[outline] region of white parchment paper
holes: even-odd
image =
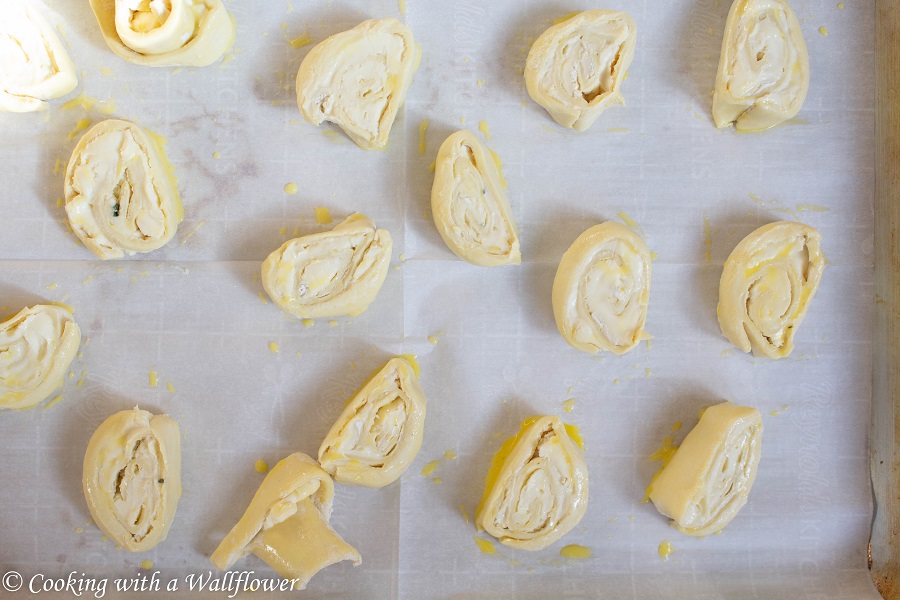
[[[107,597],[116,597],[114,579],[156,572],[164,582],[209,573],[208,555],[240,517],[263,477],[253,466],[300,450],[313,455],[349,395],[394,352],[417,353],[429,402],[424,446],[401,481],[380,491],[338,486],[332,525],[363,554],[363,566],[331,566],[313,579],[307,597],[360,598],[877,598],[865,567],[872,508],[866,451],[871,396],[873,275],[874,5],[868,1],[793,1],[809,48],[812,72],[809,96],[797,120],[752,136],[714,129],[708,112],[728,2],[717,0],[538,1],[412,0],[388,0],[227,2],[238,23],[238,41],[226,62],[203,69],[148,69],[124,63],[107,50],[86,1],[58,0],[46,3],[82,75],[78,92],[102,101],[114,116],[134,120],[166,136],[187,213],[175,240],[159,252],[114,263],[99,262],[70,234],[61,205],[63,170],[79,135],[69,136],[79,119],[107,119],[100,107],[24,115],[0,114],[0,311],[6,315],[38,300],[72,304],[86,340],[56,406],[0,415],[0,570],[54,578],[75,573],[109,580]],[[581,524],[560,542],[538,554],[499,548],[493,556],[478,550],[471,521],[490,458],[525,416],[555,413],[582,428],[591,480],[589,509]],[[424,53],[386,152],[362,152],[340,133],[306,124],[296,110],[293,79],[309,47],[294,49],[288,42],[307,33],[316,43],[369,17],[405,18]],[[167,541],[137,556],[116,549],[91,522],[81,490],[81,463],[88,438],[103,418],[134,405],[174,415],[182,427],[183,495]],[[759,225],[778,219],[799,219],[820,229],[829,265],[790,359],[776,362],[745,357],[719,334],[715,313],[720,266],[737,243]],[[681,536],[642,497],[656,465],[647,458],[670,435],[677,444],[696,421],[699,408],[725,399],[759,408],[765,424],[762,464],[748,505],[722,534],[699,540]],[[549,299],[559,257],[578,234],[595,223],[632,218],[655,253],[648,327],[654,339],[623,357],[584,355],[568,347],[556,332]],[[325,229],[315,221],[314,207],[328,207],[337,221],[361,211],[395,236],[393,267],[376,302],[363,315],[304,326],[262,300],[256,274],[264,257],[289,237]],[[572,11],[599,7],[629,10],[639,27],[636,55],[623,89],[628,106],[611,109],[585,134],[562,129],[527,96],[522,75],[527,49],[552,20]],[[464,126],[476,131],[483,119],[501,159],[521,234],[524,264],[487,270],[461,262],[443,245],[430,219],[431,164],[444,137]],[[592,558],[574,562],[558,555],[571,542],[591,547]],[[273,572],[252,556],[235,566],[266,578]],[[428,119],[425,154],[419,154],[419,125]],[[656,549],[670,541],[675,552],[664,562]],[[435,459],[441,462],[429,477],[420,472]],[[147,384],[150,370],[158,372],[158,388]],[[282,191],[292,181],[300,188],[295,196]]]

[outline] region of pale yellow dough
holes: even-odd
[[[261,277],[264,288],[274,303],[286,312],[300,318],[316,318],[360,314],[374,301],[384,282],[389,268],[392,248],[392,238],[387,230],[377,229],[372,221],[362,215],[354,214],[330,231],[308,235],[288,241],[270,255],[262,264]]]
[[[413,366],[404,357],[394,357],[385,364],[346,405],[343,412],[327,434],[319,450],[319,463],[339,483],[379,488],[387,485],[398,479],[414,460],[421,446],[426,412],[426,399]]]
[[[433,217],[439,233],[449,248],[462,259],[479,266],[495,266],[521,263],[521,258],[517,228],[513,218],[508,197],[501,184],[497,165],[473,133],[463,129],[449,136],[441,146],[437,156],[431,200]]]
[[[92,435],[85,454],[83,468],[83,491],[94,522],[115,544],[131,552],[149,551],[165,539],[173,521],[182,490],[181,483],[180,434],[176,421],[167,415],[155,415],[136,407],[112,415],[103,422]]]
[[[754,355],[777,359],[787,357],[793,349],[793,337],[804,317],[817,289],[825,264],[825,258],[820,249],[821,236],[817,230],[803,223],[781,221],[766,225],[749,234],[734,250],[726,261],[719,288],[718,318],[723,335],[744,352],[752,351]]]
[[[567,427],[555,416],[544,416],[526,420],[519,434],[507,441],[496,455],[486,480],[484,495],[476,513],[475,524],[478,531],[485,531],[509,547],[526,550],[541,550],[559,539],[579,523],[586,511],[588,499],[588,474],[582,448],[569,434]]]
[[[590,228],[581,235],[563,255],[554,280],[552,294],[553,310],[559,332],[572,347],[587,353],[606,351],[622,354],[634,348],[646,335],[643,329],[648,309],[651,274],[651,257],[649,249],[641,238],[629,228],[614,222],[606,222]]]
[[[673,520],[678,531],[692,536],[706,536],[718,532],[731,522],[746,503],[757,472],[763,428],[759,412],[754,408],[739,406],[727,402],[706,408],[698,424],[686,437],[670,461],[651,484],[649,495],[659,512]]]
[[[36,305],[23,309],[16,315],[0,324],[0,409],[25,409],[32,408],[44,400],[55,390],[63,385],[65,373],[77,353],[81,338],[80,330],[69,309],[54,305]]]
[[[311,458],[301,453],[294,453],[279,462],[271,469],[258,489],[245,513],[220,544],[211,557],[212,565],[221,570],[227,570],[244,556],[252,553],[264,561],[282,577],[292,581],[292,589],[301,590],[321,568],[349,559],[357,566],[362,562],[357,550],[345,542],[329,525],[335,486],[330,476]]]
[[[561,125],[581,131],[588,129],[607,107],[625,104],[620,88],[633,57],[636,39],[636,24],[630,15],[624,12],[608,10],[589,10],[577,14],[549,28],[536,39],[528,55],[525,70],[525,81],[528,92],[533,100],[547,110],[554,120]]]
[[[48,109],[47,100],[61,97],[74,90],[78,83],[75,66],[55,32],[31,0],[0,0],[0,111],[15,112],[29,112]]]
[[[115,54],[126,61],[140,65],[161,67],[176,66],[207,66],[220,59],[231,47],[235,38],[235,24],[221,0],[89,0],[106,43]]]
[[[726,24],[713,99],[712,114],[716,126],[721,129],[733,125],[739,131],[757,131],[772,127],[797,115],[806,97],[810,78],[809,59],[799,21],[786,0],[735,0],[730,9]]]
[[[317,126],[326,121],[336,124],[360,147],[366,149],[383,149],[387,144],[391,128],[405,97],[413,76],[419,65],[421,53],[409,28],[395,18],[368,20],[347,31],[332,35],[314,47],[303,60],[298,72],[296,82],[297,101],[301,113],[306,120]]]
[[[161,248],[173,238],[183,217],[183,210],[173,170],[166,156],[162,138],[150,131],[131,122],[119,120],[107,120],[99,123],[87,132],[78,143],[68,164],[65,177],[66,210],[72,229],[86,247],[101,259],[116,259],[139,252],[148,252]]]

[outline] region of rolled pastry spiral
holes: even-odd
[[[581,235],[563,255],[554,280],[552,295],[553,310],[559,332],[569,345],[584,352],[610,351],[616,354],[622,354],[634,348],[646,335],[643,330],[648,308],[651,274],[651,257],[649,249],[638,235],[626,227],[614,222],[606,222],[590,228]]]
[[[523,550],[540,550],[550,545],[571,530],[584,516],[588,500],[588,474],[577,429],[563,424],[557,416],[543,416],[525,420],[519,434],[507,440],[495,456],[486,480],[484,495],[476,513],[475,525],[478,531],[485,531],[505,545]]]
[[[47,100],[58,98],[74,90],[78,83],[75,66],[55,32],[30,0],[3,0],[0,4],[0,111],[15,112],[30,112],[48,109]]]
[[[343,412],[327,434],[319,450],[319,463],[339,483],[381,488],[397,480],[414,460],[421,446],[426,412],[426,397],[419,383],[415,367],[403,357],[394,357],[385,364],[346,405]]]
[[[76,147],[68,164],[65,182],[66,209],[71,227],[87,248],[101,259],[116,259],[139,252],[150,252],[163,246],[173,238],[183,217],[183,210],[174,174],[163,147],[164,141],[154,133],[131,122],[120,120],[107,120],[97,124],[83,136]]]
[[[387,230],[377,229],[372,221],[362,215],[354,214],[330,231],[308,235],[288,241],[267,257],[262,266],[261,277],[264,288],[274,303],[286,312],[300,318],[316,318],[360,314],[374,301],[384,282],[389,266],[392,247],[392,238]]]
[[[757,472],[759,462],[763,427],[759,412],[755,409],[726,402],[705,410],[698,424],[687,436],[670,461],[651,484],[648,495],[660,513],[672,519],[678,531],[693,536],[705,536],[718,532],[731,522],[746,503]]]
[[[419,65],[421,54],[410,29],[395,18],[366,20],[350,30],[332,35],[314,47],[301,62],[296,81],[297,99],[300,112],[306,120],[317,126],[326,121],[336,124],[360,147],[366,149],[383,149],[387,144],[391,128],[405,97],[413,76]]]
[[[136,552],[149,550],[164,540],[173,521],[182,489],[181,484],[180,435],[176,421],[167,415],[156,415],[136,408],[112,414],[99,426],[91,438],[84,457],[83,474],[83,491],[94,522],[108,537],[125,550]]]
[[[733,125],[739,131],[756,131],[769,128],[797,115],[805,99],[809,84],[809,58],[799,22],[794,12],[785,0],[735,0],[728,14],[714,91],[712,112],[715,124],[719,129]]]
[[[473,133],[462,130],[450,135],[441,146],[437,156],[431,200],[434,221],[443,240],[456,255],[473,264],[481,266],[494,266],[521,263],[521,258],[517,228],[512,216],[509,200],[501,184],[496,164]]]
[[[129,62],[146,66],[206,66],[218,60],[231,48],[235,37],[235,24],[220,0],[89,0],[107,45],[119,57]]]
[[[37,305],[24,308],[16,315],[0,324],[0,409],[25,409],[32,408],[44,400],[56,389],[62,386],[65,374],[78,350],[81,338],[80,329],[74,320],[70,310],[57,305]]]
[[[825,265],[825,258],[820,249],[821,236],[817,230],[802,223],[781,221],[769,224],[757,229],[740,242],[726,261],[719,288],[718,319],[723,335],[744,352],[752,351],[754,355],[777,359],[787,357],[793,349],[793,336],[802,321],[815,294]]]
[[[607,10],[589,10],[577,14],[549,28],[536,39],[528,55],[525,70],[526,87],[531,98],[548,111],[554,120],[561,125],[581,131],[588,129],[605,109],[611,106],[625,103],[620,88],[633,57],[636,38],[636,24],[630,15],[624,12]]]
[[[275,570],[281,577],[292,580],[292,589],[302,590],[313,576],[321,569],[341,561],[350,560],[357,566],[362,562],[357,550],[345,542],[329,525],[334,494],[334,484],[329,475],[311,458],[301,453],[294,453],[279,462],[271,469],[258,489],[245,513],[223,540],[211,556],[211,563],[220,570],[227,570],[240,559],[249,554],[255,554]]]

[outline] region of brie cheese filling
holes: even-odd
[[[55,32],[30,0],[4,0],[0,5],[0,111],[17,112],[28,112],[48,109],[48,100],[61,97],[74,90],[78,83],[75,66]]]
[[[333,35],[314,47],[304,59],[299,69],[296,82],[298,106],[305,119],[316,126],[327,120],[337,125],[359,146],[366,149],[380,149],[386,146],[391,128],[419,63],[421,54],[409,28],[395,19],[378,19],[366,21],[350,30]]]
[[[463,130],[451,135],[441,146],[436,161],[435,177],[432,190],[432,212],[437,229],[447,245],[460,258],[480,266],[493,266],[521,263],[517,228],[512,216],[508,198],[502,186],[496,164],[473,133]]]
[[[319,461],[323,469],[340,483],[370,487],[383,487],[398,479],[414,460],[421,446],[426,408],[426,398],[412,366],[403,357],[394,357],[374,375],[346,406],[343,412],[326,436],[319,450]]]
[[[610,351],[620,355],[634,348],[644,337],[643,327],[645,323],[649,299],[651,264],[649,249],[640,237],[628,228],[613,222],[606,222],[586,230],[564,254],[554,280],[552,296],[554,314],[560,334],[572,346],[585,352]]]
[[[21,310],[17,315],[0,324],[0,409],[23,409],[32,408],[44,400],[56,389],[62,386],[65,373],[75,356],[80,345],[81,333],[69,310],[56,305],[36,305]]]

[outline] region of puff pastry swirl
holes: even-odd
[[[347,31],[335,34],[315,46],[304,59],[298,71],[296,82],[297,99],[300,112],[307,121],[317,126],[326,121],[336,124],[360,147],[366,149],[383,149],[387,144],[391,128],[398,112],[403,103],[414,73],[419,65],[421,54],[410,29],[395,18],[368,20]]]
[[[739,406],[726,402],[706,409],[697,425],[686,437],[670,461],[651,484],[649,496],[660,513],[673,519],[677,530],[692,536],[706,536],[721,530],[732,521],[746,503],[756,476],[760,455],[763,428],[759,412],[754,408]]]
[[[796,116],[805,100],[810,80],[809,59],[799,21],[786,0],[735,0],[728,13],[713,98],[712,114],[715,124],[720,129],[733,124],[738,131],[755,131],[767,129]]]
[[[634,348],[645,336],[643,329],[648,309],[651,272],[651,257],[649,249],[641,238],[629,228],[614,222],[606,222],[590,228],[581,235],[563,255],[554,280],[552,295],[553,310],[559,332],[571,346],[584,352],[610,351],[616,354],[622,354]]]
[[[162,137],[131,122],[113,119],[98,123],[83,136],[77,145],[67,166],[65,183],[66,209],[71,227],[87,248],[101,259],[116,259],[139,252],[148,252],[161,248],[173,238],[183,217],[183,209],[172,167],[165,154]]]
[[[345,542],[329,525],[334,493],[333,480],[311,458],[301,453],[294,453],[279,462],[271,469],[258,489],[245,513],[223,540],[211,556],[212,565],[223,571],[248,554],[254,554],[271,566],[281,577],[292,580],[292,589],[302,590],[313,576],[321,569],[341,561],[350,560],[357,566],[362,562],[357,550]]]
[[[167,415],[156,415],[136,408],[112,414],[99,426],[90,439],[84,458],[83,471],[83,491],[93,519],[102,531],[124,549],[133,552],[147,551],[165,539],[173,521],[181,493],[180,433],[176,421]]]
[[[381,488],[397,480],[414,460],[421,446],[426,412],[426,399],[413,366],[404,357],[394,357],[381,368],[346,405],[343,412],[327,434],[319,450],[319,463],[339,483]]]
[[[571,530],[584,516],[588,500],[588,474],[577,430],[562,423],[557,416],[543,416],[525,420],[520,433],[506,441],[494,458],[486,480],[484,495],[477,510],[475,521],[477,531],[485,531],[505,545],[523,550],[540,550],[550,545]]]
[[[61,97],[74,90],[78,83],[75,66],[55,32],[30,0],[3,0],[0,4],[0,111],[15,112],[29,112],[48,109],[48,100]]]
[[[65,374],[78,350],[81,338],[80,329],[74,320],[70,310],[57,305],[37,305],[24,308],[16,315],[0,324],[0,409],[24,409],[33,408],[63,384]]]
[[[625,103],[620,88],[633,57],[636,39],[636,24],[630,15],[624,12],[607,10],[589,10],[577,14],[549,28],[536,39],[527,57],[525,71],[525,81],[528,92],[533,100],[547,110],[556,122],[566,127],[581,131],[588,129],[608,107]]]
[[[740,242],[726,261],[719,288],[718,319],[723,335],[733,344],[745,352],[752,351],[754,355],[777,359],[787,357],[793,349],[793,336],[802,321],[815,294],[825,266],[825,258],[820,249],[821,236],[817,230],[803,223],[782,221],[772,223],[757,229]]]

